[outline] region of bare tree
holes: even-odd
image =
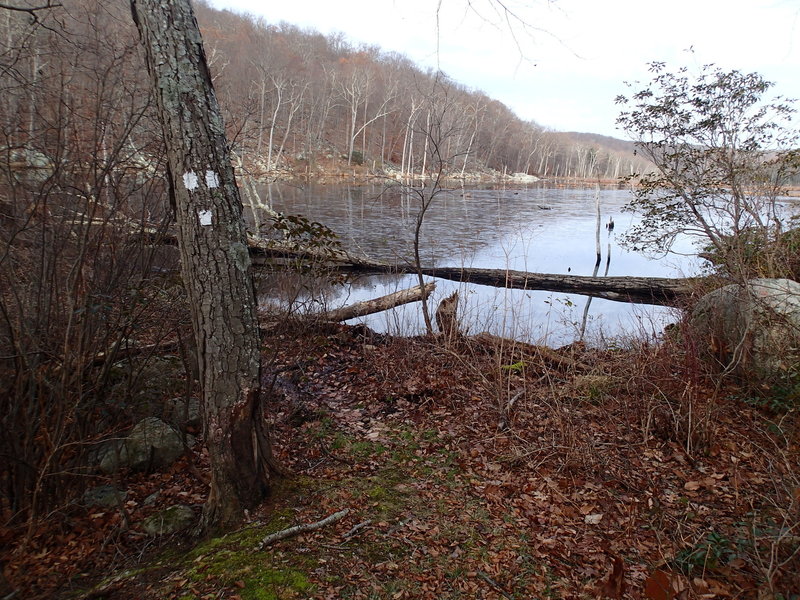
[[[413,259],[419,285],[425,286],[421,247],[423,226],[427,214],[437,197],[444,192],[443,186],[445,178],[452,170],[457,155],[448,155],[445,151],[445,147],[449,140],[458,137],[460,133],[453,100],[450,96],[451,88],[446,81],[435,78],[431,89],[424,93],[424,100],[419,112],[426,111],[425,125],[419,128],[424,141],[421,161],[419,186],[415,185],[412,179],[405,188],[418,199],[419,210],[414,223],[413,240]],[[423,316],[428,336],[433,333],[433,323],[427,297],[421,299]],[[409,164],[409,171],[413,171],[413,165]],[[409,144],[413,145],[413,137]]]

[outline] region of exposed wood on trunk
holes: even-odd
[[[419,301],[424,296],[428,296],[434,291],[436,286],[434,282],[428,282],[424,287],[416,286],[377,298],[370,300],[358,302],[345,307],[311,315],[311,317],[327,321],[336,322],[344,321],[362,316],[384,311],[405,304]]]

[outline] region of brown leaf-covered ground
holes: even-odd
[[[344,326],[274,335],[265,351],[265,385],[274,389],[266,406],[280,459],[292,475],[276,483],[271,500],[239,530],[222,538],[198,540],[186,533],[159,540],[146,537],[136,526],[146,515],[172,503],[190,504],[199,511],[205,497],[205,461],[201,445],[165,473],[129,475],[116,483],[130,492],[123,507],[103,510],[69,506],[30,530],[30,541],[21,549],[25,531],[4,531],[6,576],[24,598],[377,598],[793,598],[800,590],[800,495],[796,420],[786,398],[776,391],[772,407],[755,406],[740,389],[704,375],[695,357],[679,343],[600,351],[576,345],[556,352],[488,337],[449,343],[432,339],[398,339]],[[264,535],[297,524],[314,522],[347,507],[351,512],[338,523],[257,550]],[[156,490],[161,492],[153,505],[143,501]]]

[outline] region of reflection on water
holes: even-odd
[[[536,272],[587,275],[597,274],[595,189],[555,189],[539,186],[522,189],[457,189],[439,194],[426,216],[421,235],[423,263],[427,265],[503,268]],[[438,280],[434,302],[460,288],[462,301],[460,309],[466,327],[473,333],[485,331],[554,346],[576,340],[584,330],[589,340],[624,334],[658,333],[673,316],[669,309],[634,305],[572,295],[503,289]],[[363,187],[301,187],[271,185],[262,191],[262,198],[271,200],[274,210],[302,215],[323,223],[338,233],[345,248],[382,260],[411,263],[413,233],[420,200],[399,188]],[[600,208],[603,224],[613,217],[615,229],[601,229],[604,275],[679,276],[696,272],[699,266],[688,259],[654,259],[623,249],[617,241],[636,221],[633,216],[620,210],[629,198],[628,190],[601,190]],[[295,282],[299,287],[281,290],[280,297],[293,299],[303,308],[316,311],[324,304],[329,308],[386,294],[416,284],[413,276],[372,275],[354,278],[346,286],[325,286],[308,280]],[[419,306],[415,304],[360,319],[375,330],[406,334],[421,333],[424,329]],[[690,253],[694,250],[688,240],[681,240],[677,249]]]

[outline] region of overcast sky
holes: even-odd
[[[353,45],[367,44],[402,53],[422,67],[442,68],[453,79],[505,103],[521,117],[560,131],[583,131],[625,137],[614,125],[618,110],[613,98],[626,91],[624,81],[648,81],[646,62],[665,61],[671,66],[697,66],[708,63],[746,71],[756,71],[775,83],[774,93],[800,99],[800,0],[788,0],[505,0],[501,2],[531,27],[526,30],[512,17],[508,23],[493,0],[211,0],[212,6],[260,15],[269,23],[287,22],[324,33],[342,32]]]

